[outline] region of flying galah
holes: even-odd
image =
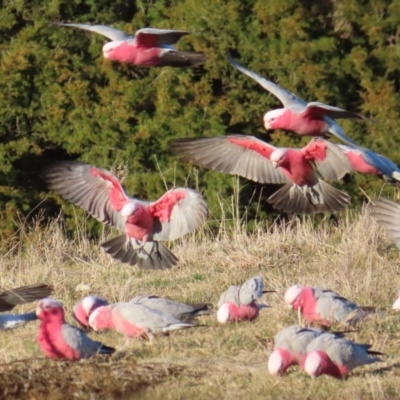
[[[362,365],[369,364],[382,361],[377,357],[371,357],[374,355],[383,355],[382,353],[369,350],[373,346],[366,344],[358,344],[349,340],[337,337],[328,333],[319,336],[310,343],[307,347],[307,355],[304,364],[304,369],[310,376],[314,378],[324,374],[332,376],[339,379],[355,368]]]
[[[373,199],[371,207],[371,215],[376,219],[378,224],[384,227],[387,233],[392,239],[396,245],[400,248],[400,204],[385,198],[379,199]]]
[[[247,69],[241,65],[228,54],[228,58],[232,66],[251,78],[261,85],[266,90],[279,99],[284,108],[274,110],[267,112],[264,116],[264,125],[267,130],[283,129],[281,130],[291,131],[303,136],[323,136],[329,133],[335,136],[345,143],[358,146],[355,142],[346,136],[340,125],[335,122],[334,119],[353,119],[366,120],[369,119],[353,112],[319,102],[306,102],[287,90],[272,82]]]
[[[303,327],[299,325],[292,325],[281,330],[275,335],[273,352],[270,354],[268,362],[268,369],[270,374],[273,375],[284,374],[291,365],[304,365],[304,361],[307,353],[307,347],[312,340],[323,334],[326,334],[326,331],[320,329]],[[332,332],[331,334],[341,338],[343,332]]]
[[[265,293],[276,292],[274,291],[264,291],[263,275],[258,275],[249,279],[239,286],[230,286],[221,296],[218,303],[217,320],[221,323],[225,323],[235,321],[243,321],[247,320],[252,321],[258,317],[260,309],[268,306],[261,304],[257,304],[256,301]]]
[[[95,309],[99,307],[109,305],[108,301],[100,297],[95,296],[87,296],[80,300],[74,305],[73,312],[73,317],[81,326],[85,328],[89,328],[89,318],[91,314]]]
[[[68,200],[84,209],[101,222],[114,226],[125,233],[101,244],[105,251],[115,259],[132,266],[137,264],[140,269],[165,269],[177,264],[179,260],[170,250],[158,241],[168,241],[177,239],[199,227],[205,221],[207,214],[207,205],[202,195],[194,190],[185,188],[175,188],[168,191],[159,199],[152,203],[132,198],[127,195],[118,179],[107,170],[78,162],[67,161],[56,163],[46,168],[43,173],[43,177],[49,188],[54,190]]]
[[[371,174],[376,175],[387,183],[388,183],[396,187],[400,187],[400,169],[397,165],[387,158],[368,149],[359,147],[355,148],[351,146],[343,145],[338,146],[342,148],[350,162],[353,170],[363,174]]]
[[[123,63],[146,67],[159,66],[185,67],[198,65],[204,63],[207,58],[205,54],[201,52],[179,51],[172,46],[181,38],[191,33],[190,31],[147,28],[141,29],[136,32],[134,37],[122,31],[108,26],[72,23],[55,23],[55,25],[78,28],[94,32],[104,36],[112,41],[105,44],[102,49],[104,58]]]
[[[95,331],[106,330],[115,330],[123,334],[128,338],[146,338],[153,339],[155,334],[168,332],[181,329],[195,327],[193,323],[181,321],[166,315],[158,311],[147,307],[141,304],[133,303],[117,303],[111,305],[99,307],[91,313],[89,320],[89,324]]]
[[[317,322],[325,326],[329,326],[331,322],[343,322],[349,324],[354,324],[364,318],[371,309],[367,307],[360,307],[356,304],[344,298],[335,292],[322,288],[298,285],[292,285],[286,292],[284,298],[286,303],[295,310],[299,310],[305,319],[310,322]]]
[[[272,204],[274,208],[287,212],[311,214],[318,212],[336,212],[347,206],[350,200],[349,196],[321,180],[314,169],[314,163],[322,176],[331,180],[338,180],[352,170],[350,163],[343,151],[336,145],[321,138],[313,138],[308,145],[301,149],[283,148],[278,148],[254,137],[243,135],[230,135],[205,138],[191,138],[172,140],[170,145],[174,153],[205,167],[222,172],[244,177],[262,184],[269,183],[285,185],[269,197],[267,201]]]
[[[40,301],[37,307],[36,313],[41,322],[38,333],[37,340],[39,345],[42,350],[48,357],[58,359],[64,359],[77,360],[90,357],[99,354],[111,355],[116,350],[91,339],[81,330],[65,322],[64,311],[60,303],[50,298],[45,298]]]

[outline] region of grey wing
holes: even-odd
[[[190,31],[178,30],[164,29],[148,28],[144,28],[137,31],[135,35],[137,37],[149,35],[157,37],[157,45],[159,46],[168,45],[172,45],[179,41],[179,39],[191,33]]]
[[[114,28],[108,26],[102,25],[78,24],[80,23],[53,23],[54,25],[70,27],[74,27],[94,32],[104,36],[108,38],[113,41],[116,41],[132,39],[135,38],[131,35],[127,34],[124,32]]]
[[[271,81],[268,80],[249,70],[240,64],[234,59],[232,57],[229,52],[227,54],[229,62],[237,69],[244,74],[248,76],[257,82],[266,90],[272,94],[279,99],[285,108],[304,110],[307,105],[305,101],[301,99],[291,92],[285,89]]]
[[[345,298],[339,297],[334,299],[332,306],[332,314],[335,320],[339,322],[343,322],[345,323],[352,324],[356,323],[365,317],[368,314],[362,310],[357,304]]]
[[[240,304],[247,305],[258,299],[262,296],[264,287],[263,275],[258,275],[249,279],[240,286],[239,291],[239,298]]]
[[[158,311],[164,314],[176,319],[180,319],[186,314],[192,313],[194,309],[189,305],[182,303],[173,301],[166,299],[153,296],[148,296],[141,299],[140,303],[150,308]]]
[[[89,357],[99,352],[102,346],[101,342],[94,341],[87,336],[83,331],[77,328],[66,323],[64,323],[61,328],[61,333],[64,340],[70,347],[81,352],[81,357],[84,358]]]
[[[279,331],[274,337],[274,349],[281,347],[286,346],[286,343],[290,343],[293,337],[296,333],[297,332],[303,329],[303,327],[299,325],[292,325],[290,326],[285,328]]]
[[[359,148],[360,148],[360,146],[346,135],[340,125],[335,121],[327,116],[324,116],[324,120],[328,126],[328,131],[342,141],[347,144],[354,147]]]
[[[315,113],[322,114],[334,119],[357,119],[366,120],[370,119],[366,117],[351,111],[348,111],[344,109],[319,102],[309,102],[307,105],[307,110],[313,112],[313,109],[315,109]]]
[[[383,226],[388,234],[400,249],[400,204],[385,198],[375,199],[374,198],[373,203],[370,207],[372,211],[371,214],[377,221],[379,225]]]
[[[370,345],[358,344],[349,340],[343,339],[336,339],[335,347],[331,349],[333,350],[328,354],[332,361],[342,365],[345,365],[351,370],[359,366],[376,362],[381,361],[378,357],[372,357],[368,354],[368,350],[371,346]]]
[[[238,306],[240,306],[239,293],[239,288],[241,287],[235,286],[230,286],[221,296],[218,303],[218,308],[222,306],[224,303],[229,302],[233,303]]]

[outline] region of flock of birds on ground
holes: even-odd
[[[254,137],[243,135],[177,139],[170,143],[173,153],[204,167],[239,176],[264,184],[284,184],[267,200],[275,208],[285,212],[310,214],[320,212],[338,212],[349,204],[349,196],[320,179],[338,180],[351,171],[375,175],[394,186],[400,187],[400,169],[389,159],[359,145],[347,137],[335,118],[369,119],[358,114],[318,102],[308,103],[276,84],[243,67],[228,54],[231,65],[253,79],[282,102],[284,108],[267,112],[264,116],[265,129],[281,129],[314,138],[302,149],[276,147]],[[168,191],[158,200],[150,202],[128,197],[117,177],[107,170],[79,162],[63,161],[46,167],[42,176],[48,187],[105,224],[116,227],[122,234],[102,244],[103,249],[116,260],[144,269],[166,269],[178,264],[178,258],[161,242],[174,240],[200,227],[207,219],[207,203],[200,192],[186,188],[175,188]],[[314,287],[295,285],[288,289],[284,297],[285,303],[302,315],[307,322],[320,324],[324,329],[293,325],[281,330],[275,337],[273,350],[268,361],[268,370],[273,375],[284,374],[291,365],[298,365],[313,377],[326,374],[340,379],[357,366],[378,362],[380,353],[372,350],[369,344],[358,344],[343,337],[346,332],[326,332],[330,324],[338,322],[351,325],[359,322],[373,311],[358,305],[330,290]],[[73,309],[73,318],[85,329],[116,330],[128,338],[146,338],[152,341],[157,334],[199,326],[196,317],[213,313],[207,304],[186,304],[151,295],[140,295],[127,302],[108,304],[107,300],[96,296],[88,296],[80,300]],[[49,358],[77,360],[100,354],[111,354],[116,350],[93,340],[82,330],[67,323],[62,305],[50,297],[53,288],[42,283],[0,293],[0,311],[8,311],[16,305],[40,299],[35,313],[0,315],[0,329],[14,328],[37,318],[41,320],[37,339],[40,347]],[[189,31],[140,29],[134,37],[108,26],[80,24],[55,24],[70,27],[75,27],[99,33],[112,40],[103,47],[104,58],[141,66],[161,66],[184,67],[201,64],[207,60],[203,53],[176,50],[173,45]],[[240,286],[232,286],[220,297],[216,318],[221,323],[255,320],[265,305],[256,301],[265,293],[263,277],[259,275],[249,279]],[[371,213],[400,247],[400,205],[388,199],[374,199]],[[330,133],[347,145],[336,145],[325,138]],[[392,306],[400,311],[400,296]]]

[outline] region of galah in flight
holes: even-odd
[[[65,322],[63,306],[52,298],[45,298],[40,301],[37,307],[36,313],[41,322],[38,333],[37,338],[38,343],[43,352],[50,358],[59,359],[80,360],[78,359],[88,358],[97,354],[101,354],[110,355],[115,352],[115,349],[98,342],[91,339],[81,330]]]
[[[338,145],[344,152],[349,160],[354,171],[364,174],[371,174],[376,175],[387,183],[388,183],[396,187],[400,187],[400,168],[393,162],[387,158],[368,149],[360,147],[354,147],[346,145]]]
[[[260,309],[268,306],[255,302],[265,293],[276,292],[274,291],[264,291],[263,275],[258,275],[249,279],[239,286],[230,286],[221,296],[218,303],[217,320],[221,323],[225,323],[235,321],[250,321],[254,320],[258,317]]]
[[[321,180],[314,169],[314,163],[322,176],[331,180],[339,180],[347,173],[351,172],[351,165],[343,151],[338,146],[319,137],[312,139],[308,145],[301,149],[275,147],[270,144],[251,136],[243,135],[229,135],[205,138],[190,138],[171,140],[170,145],[174,153],[207,168],[234,175],[238,175],[263,184],[286,184],[266,200],[275,208],[288,212],[310,214],[320,212],[334,212],[339,211],[348,205],[350,200],[349,196]]]
[[[304,318],[310,322],[316,322],[325,326],[329,326],[331,322],[340,322],[350,324],[356,323],[367,316],[372,309],[368,307],[361,307],[330,290],[316,287],[297,285],[292,285],[286,292],[284,297],[285,303],[291,307],[295,311],[299,310]]]
[[[55,23],[55,25],[69,27],[73,27],[95,32],[106,37],[112,41],[105,44],[102,49],[104,58],[123,63],[146,67],[159,66],[185,67],[198,65],[204,63],[207,58],[205,54],[201,52],[183,51],[176,50],[173,46],[181,38],[191,33],[189,31],[165,29],[145,28],[138,30],[133,36],[114,28],[103,25],[96,25],[73,23]]]
[[[333,119],[353,119],[366,120],[369,119],[353,112],[319,102],[306,102],[289,91],[249,70],[241,65],[228,54],[228,58],[232,66],[251,78],[261,85],[266,90],[279,99],[284,108],[274,110],[267,112],[264,116],[264,125],[267,130],[273,130],[280,129],[294,132],[302,136],[323,136],[329,133],[335,136],[345,143],[358,146],[353,140],[346,136],[342,128]]]
[[[154,338],[154,334],[161,333],[165,333],[176,330],[194,327],[196,325],[190,322],[183,322],[141,304],[133,303],[117,303],[106,306],[99,307],[92,312],[89,318],[89,323],[90,327],[97,331],[106,330],[115,330],[128,338],[147,338],[151,340]]]
[[[51,294],[53,290],[51,286],[44,284],[35,284],[33,285],[25,286],[1,292],[0,295],[0,312],[9,311],[13,309],[17,305],[28,303],[39,300]],[[0,314],[0,330],[12,329],[21,326],[30,321],[37,320],[37,316],[35,312],[29,312],[31,313],[19,314]]]
[[[177,264],[179,260],[166,246],[159,242],[174,240],[196,229],[205,221],[207,214],[207,205],[202,195],[194,190],[185,188],[175,188],[168,191],[159,199],[154,202],[148,202],[129,197],[116,177],[107,170],[79,162],[66,161],[56,163],[46,168],[42,176],[49,188],[55,191],[74,204],[80,206],[101,222],[115,227],[125,233],[101,244],[104,250],[115,259],[132,266],[137,264],[140,269],[165,269]]]
[[[273,351],[270,355],[268,361],[268,372],[272,375],[284,374],[291,365],[304,365],[304,361],[307,354],[307,347],[314,339],[323,334],[326,334],[326,331],[320,329],[303,327],[299,325],[292,325],[283,329],[276,334],[274,338],[274,346]],[[344,332],[332,332],[331,334],[341,338]]]
[[[307,355],[304,362],[304,368],[307,374],[314,378],[325,374],[340,379],[355,368],[362,365],[369,364],[377,362],[381,362],[381,359],[373,356],[384,354],[369,349],[373,346],[366,344],[358,344],[349,340],[337,337],[328,333],[319,336],[310,343],[307,347]]]

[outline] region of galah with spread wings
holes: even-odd
[[[364,120],[369,119],[353,112],[319,102],[306,102],[289,91],[249,70],[241,65],[228,54],[228,58],[232,66],[251,78],[261,85],[266,90],[279,99],[285,108],[273,110],[268,112],[264,115],[264,125],[267,130],[281,129],[294,132],[300,135],[311,136],[323,136],[329,133],[335,136],[345,143],[358,146],[353,140],[346,136],[340,125],[333,120],[347,118]]]
[[[48,357],[58,359],[64,359],[77,360],[90,357],[99,354],[110,355],[115,352],[115,349],[98,342],[91,339],[81,330],[65,322],[63,306],[52,298],[45,298],[40,301],[37,307],[36,313],[41,322],[38,333],[37,340],[39,345],[42,350]]]
[[[276,292],[274,291],[264,291],[263,275],[258,275],[249,279],[239,286],[231,286],[222,294],[218,303],[217,320],[221,323],[225,323],[235,321],[243,321],[247,320],[252,321],[258,317],[260,309],[268,306],[261,304],[257,304],[256,301],[265,293]]]
[[[292,285],[286,292],[284,298],[286,303],[295,310],[299,310],[305,319],[310,322],[317,322],[322,325],[329,326],[331,322],[341,322],[349,324],[354,324],[365,318],[372,309],[368,307],[361,307],[330,290],[317,287],[304,286],[300,285]]]
[[[363,174],[371,174],[376,175],[387,183],[388,183],[396,187],[400,187],[400,168],[393,162],[387,158],[368,149],[359,147],[355,148],[351,146],[343,145],[338,145],[345,153],[351,164],[353,170]]]
[[[171,189],[155,202],[148,202],[129,197],[116,177],[107,170],[78,162],[67,161],[56,163],[46,168],[42,175],[49,188],[55,191],[74,204],[80,206],[101,222],[111,225],[125,233],[100,245],[115,259],[132,266],[137,264],[140,269],[165,269],[177,264],[178,258],[165,246],[158,241],[174,240],[196,229],[205,221],[207,214],[207,205],[202,195],[192,189],[180,188]]]
[[[207,58],[205,54],[201,52],[183,51],[176,50],[173,46],[181,38],[191,33],[189,31],[165,29],[145,28],[138,30],[134,36],[128,34],[115,28],[103,25],[96,25],[73,23],[55,23],[55,25],[78,28],[94,32],[104,36],[112,41],[105,44],[102,49],[104,58],[123,63],[127,63],[143,67],[160,66],[185,67],[198,65],[204,63]]]
[[[349,340],[337,337],[328,333],[319,336],[310,343],[307,347],[307,355],[304,362],[304,368],[307,374],[314,378],[324,374],[332,376],[339,379],[346,375],[356,367],[382,361],[377,357],[372,357],[378,355],[383,355],[382,353],[370,350],[372,346],[367,344],[358,344]]]
[[[320,212],[338,212],[349,204],[350,197],[319,178],[313,166],[315,164],[322,176],[331,180],[338,180],[351,171],[351,165],[344,153],[338,146],[321,138],[313,138],[308,145],[301,149],[283,148],[278,148],[254,137],[245,135],[229,135],[213,137],[176,139],[170,142],[170,146],[175,154],[208,168],[222,172],[241,176],[260,183],[286,184],[266,200],[275,208],[288,212],[310,214]]]

